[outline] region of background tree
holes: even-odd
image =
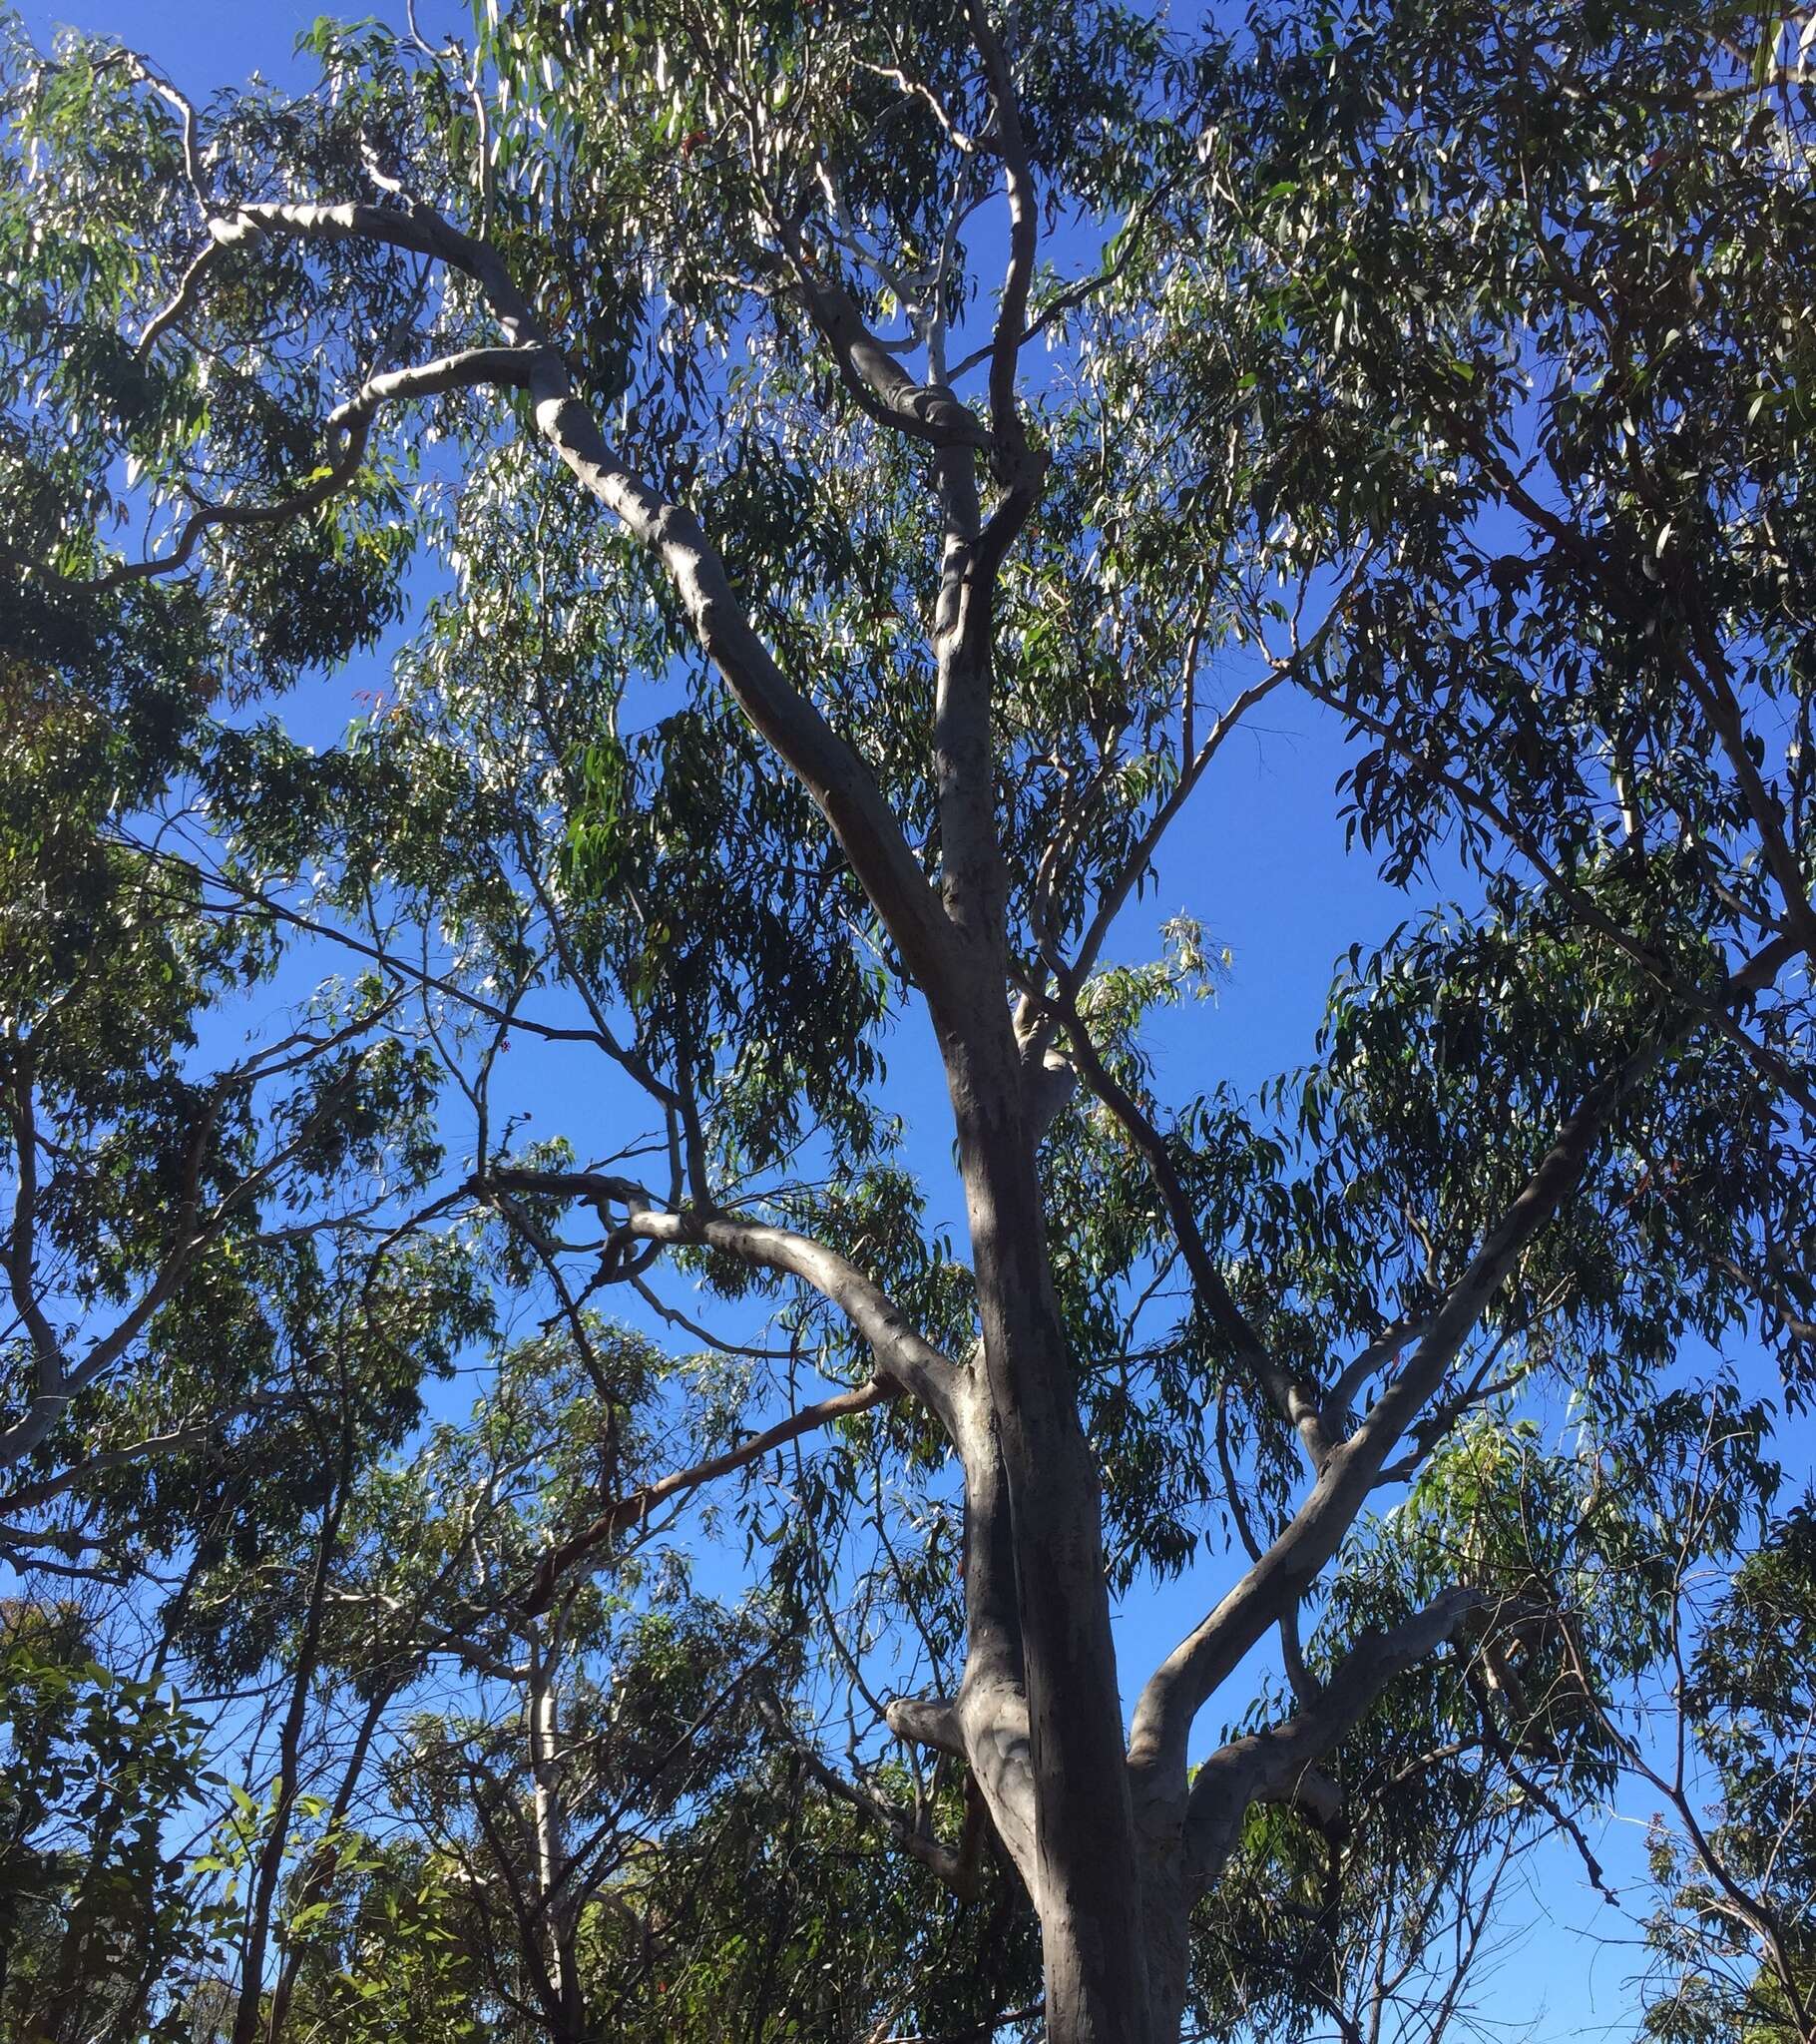
[[[668,1941],[640,1903],[638,1868],[679,1818],[746,1765],[762,1729],[752,1690],[787,1682],[785,1650],[753,1614],[737,1615],[690,1593],[682,1557],[662,1545],[649,1514],[556,1586],[545,1608],[528,1610],[539,1564],[601,1491],[635,1490],[626,1473],[648,1466],[650,1422],[660,1420],[662,1359],[642,1340],[583,1320],[578,1327],[516,1345],[501,1358],[496,1385],[466,1425],[440,1427],[408,1468],[378,1477],[361,1506],[367,1556],[332,1592],[353,1641],[375,1622],[415,1668],[447,1663],[462,1679],[438,1709],[416,1708],[383,1761],[387,1797],[454,1897],[461,1943],[490,1995],[531,2033],[569,2044],[631,2026],[623,2001],[647,1997],[650,1966]],[[631,1974],[614,1999],[597,1975],[599,1949],[628,1943]]]
[[[1693,1577],[1675,1588],[1671,1696],[1660,1704],[1667,1730],[1656,1758],[1632,1741],[1625,1758],[1657,1802],[1648,1844],[1660,1900],[1645,1929],[1656,1967],[1647,1983],[1645,2034],[1674,2041],[1726,2036],[1803,2044],[1813,2029],[1810,1853],[1812,1841],[1811,1745],[1816,1709],[1810,1690],[1813,1596],[1810,1505],[1807,1493],[1744,1558],[1713,1599]]]
[[[181,2021],[147,2019],[148,1998],[162,1976],[183,1974],[207,1955],[213,1923],[196,1907],[182,1859],[167,1852],[164,1830],[202,1789],[205,1765],[202,1723],[162,1694],[162,1666],[125,1678],[96,1662],[86,1613],[78,1600],[46,1605],[9,1599],[0,1620],[7,1711],[0,1763],[0,2014],[9,2035],[38,2044],[101,2036],[182,2037]]]

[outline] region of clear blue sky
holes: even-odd
[[[1346,854],[1331,788],[1342,764],[1341,740],[1331,721],[1300,700],[1266,705],[1256,732],[1232,743],[1178,830],[1156,890],[1131,912],[1121,933],[1124,955],[1151,955],[1153,928],[1164,915],[1189,907],[1233,954],[1233,973],[1218,1002],[1174,1017],[1161,1040],[1162,1072],[1179,1091],[1219,1076],[1244,1089],[1309,1056],[1333,962],[1353,941],[1378,942],[1409,912],[1408,899],[1381,886],[1365,859]],[[1541,2044],[1623,2033],[1625,1959],[1601,1952],[1583,1930],[1622,1931],[1589,1895],[1573,1855],[1560,1849],[1534,1859],[1528,1889],[1512,1898],[1508,1917],[1520,1942],[1480,1990],[1500,2036]],[[257,70],[276,81],[292,74],[291,45],[320,9],[278,0],[31,0],[23,9],[28,28],[43,40],[60,23],[117,36],[148,53],[196,97]],[[930,1137],[917,1146],[917,1161],[947,1185],[947,1212],[958,1219],[947,1162],[945,1092],[923,1036],[910,1027],[891,1053],[894,1105]],[[1201,1574],[1188,1584],[1131,1604],[1119,1626],[1125,1666],[1135,1680],[1199,1617],[1215,1587]],[[369,663],[316,684],[293,709],[320,738],[357,713],[356,694],[382,687],[383,676]],[[551,1065],[521,1071],[527,1098],[553,1126],[574,1101],[571,1076]],[[1627,1821],[1598,1842],[1615,1880],[1638,1864],[1642,1831]],[[465,0],[422,0],[418,15],[428,36],[467,24]],[[377,0],[376,12],[401,14],[401,0]]]

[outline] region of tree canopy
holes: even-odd
[[[0,2024],[37,2039],[992,2037],[1042,2024],[1054,2044],[1441,2035],[1461,2021],[1517,1854],[1557,1837],[1603,1883],[1587,1824],[1628,1782],[1661,1792],[1652,2033],[1812,2040],[1807,1828],[1808,1506],[1773,1514],[1816,1364],[1811,417],[1816,10],[1657,0],[1372,0],[1199,23],[1101,1],[481,1],[453,36],[421,10],[309,32],[305,83],[185,95],[152,52],[0,22],[0,1126],[13,1205],[0,1258],[0,1546],[20,1584],[0,1626]],[[1280,841],[1336,814],[1404,910],[1338,957],[1323,1024],[1258,1092],[1229,1078],[1196,1000],[1219,978],[1218,879],[1169,850],[1267,705],[1296,699],[1343,737],[1342,776]],[[1120,1656],[1116,1612],[1170,1582],[1199,1614],[1152,1667]],[[1644,1710],[1673,1672],[1678,1720],[1723,1800],[1711,1829]],[[321,678],[381,663],[362,716],[323,730]],[[936,1132],[902,1073],[925,1039],[951,1109]]]

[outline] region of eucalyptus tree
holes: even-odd
[[[282,948],[268,919],[213,917],[167,844],[122,836],[124,820],[160,808],[181,818],[210,741],[211,711],[245,688],[247,651],[206,604],[129,590],[81,602],[13,571],[0,624],[0,1130],[11,1208],[4,1252],[6,1415],[0,1433],[7,1548],[83,1553],[82,1499],[108,1472],[174,1452],[209,1449],[282,1397],[265,1353],[214,1353],[190,1323],[188,1351],[174,1366],[157,1333],[187,1286],[253,1287],[278,1234],[348,1217],[350,1175],[388,1170],[399,1187],[425,1166],[425,1064],[385,1027],[384,990],[344,979],[275,1030],[254,1000],[270,991]],[[133,226],[105,211],[106,235],[44,233],[35,223],[9,102],[5,361],[8,390],[3,518],[10,562],[90,520],[124,517],[123,482],[95,459],[108,431],[96,394],[161,403],[99,323],[69,358],[73,328],[51,309],[124,284],[135,264]],[[394,594],[383,572],[335,576],[330,549],[303,546],[321,561],[320,607],[259,644],[258,673],[267,684],[341,655],[378,630]],[[21,48],[7,23],[9,79]],[[279,623],[267,602],[258,633]]]
[[[332,1655],[330,1584],[351,1537],[351,1506],[370,1465],[414,1422],[419,1382],[474,1332],[475,1300],[447,1265],[415,1248],[390,1263],[317,1267],[308,1242],[286,1287],[204,1285],[182,1299],[189,1317],[162,1329],[175,1351],[260,1352],[286,1397],[265,1411],[254,1444],[220,1438],[120,1460],[89,1480],[104,1565],[53,1564],[31,1549],[14,1561],[24,1587],[7,1601],[7,1680],[0,1717],[0,1784],[10,1823],[4,1849],[9,2035],[55,2040],[189,2037],[195,2008],[224,2008],[227,2036],[251,2035],[264,2010],[267,1956],[283,1947],[319,1862],[294,1863],[310,1833],[333,1832],[363,1789],[387,1708],[420,1674],[420,1662],[379,1638],[350,1670]]]
[[[1644,2034],[1676,2044],[1729,2036],[1757,2044],[1800,2044],[1816,2032],[1816,1943],[1811,1906],[1816,1797],[1812,1793],[1812,1735],[1816,1712],[1811,1680],[1816,1603],[1812,1501],[1807,1491],[1727,1576],[1680,1567],[1672,1584],[1672,1693],[1658,1699],[1651,1739],[1625,1741],[1623,1758],[1655,1800],[1647,1846],[1658,1901],[1644,1928],[1650,1966],[1644,1985]],[[1686,1518],[1704,1507],[1699,1485],[1686,1489]]]
[[[1438,1522],[1470,1490],[1469,1425],[1562,1381],[1593,1433],[1674,1448],[1699,1428],[1650,1386],[1686,1332],[1730,1333],[1758,1306],[1793,1373],[1806,1363],[1808,750],[1768,760],[1748,716],[1808,721],[1799,527],[1802,18],[1748,9],[1412,7],[1271,22],[1194,50],[1115,6],[723,9],[488,6],[465,43],[376,26],[316,32],[323,89],[298,101],[252,87],[197,110],[143,59],[93,44],[12,60],[8,319],[32,415],[8,433],[17,587],[48,618],[205,625],[243,690],[335,657],[403,600],[409,548],[435,564],[394,692],[344,749],[318,759],[272,724],[216,730],[204,767],[214,843],[178,862],[215,919],[264,918],[347,946],[435,1041],[471,1150],[434,1199],[499,1215],[572,1325],[614,1283],[681,1314],[663,1274],[779,1300],[786,1388],[817,1357],[833,1392],[623,1499],[548,1552],[532,1605],[637,1512],[831,1430],[771,1525],[784,1596],[830,1594],[814,1551],[855,1523],[914,1547],[881,1569],[933,1692],[874,1700],[904,1746],[957,1766],[1041,1920],[1048,2034],[1063,2042],[1170,2036],[1190,1993],[1191,1911],[1284,1806],[1329,1829],[1365,1718],[1441,1655],[1435,1711],[1471,1706],[1469,1750],[1514,1751],[1567,1786],[1582,1721],[1531,1729],[1519,1671],[1593,1635],[1562,1587],[1485,1533],[1394,1576],[1370,1501],[1416,1478]],[[1214,1085],[1167,1104],[1150,1058],[1154,1010],[1203,975],[1204,931],[1179,917],[1158,965],[1106,962],[1171,824],[1245,714],[1288,685],[1333,703],[1371,743],[1351,778],[1361,833],[1408,882],[1449,823],[1489,871],[1479,906],[1438,912],[1340,982],[1317,1066],[1257,1105]],[[968,1240],[954,1258],[904,1169],[879,1042],[905,1006],[928,1017],[949,1093]],[[1122,1709],[1111,1593],[1186,1563],[1220,1507],[1248,1563]],[[518,1036],[591,1058],[614,1126],[526,1142],[504,1054]],[[1193,1726],[1276,1632],[1292,1696],[1198,1752]],[[922,1867],[963,1884],[968,1847],[827,1769]],[[1056,225],[1116,240],[1073,283],[1041,266]],[[853,1697],[872,1696],[864,1640],[830,1653]],[[1537,1490],[1567,1548],[1583,1491]],[[119,469],[126,539],[103,527]]]
[[[4,1248],[6,1420],[0,1434],[0,1552],[52,1566],[119,1565],[129,1517],[117,1505],[155,1462],[229,1465],[255,1431],[290,1427],[321,1387],[298,1327],[312,1313],[311,1284],[385,1174],[395,1191],[423,1178],[435,1146],[424,1114],[434,1086],[429,1055],[386,1028],[387,997],[369,981],[325,986],[283,1025],[231,1044],[253,1015],[251,988],[268,995],[280,953],[268,924],[212,916],[189,878],[150,846],[121,841],[121,819],[160,798],[196,765],[198,709],[185,679],[174,690],[161,678],[178,649],[169,635],[100,631],[57,671],[26,657],[42,623],[28,600],[12,618],[20,634],[2,657],[8,737],[0,775],[0,1140],[11,1203]],[[379,1289],[432,1299],[431,1258]],[[161,674],[156,686],[138,686],[139,662]],[[137,1532],[155,1540],[155,1508]]]
[[[292,1827],[266,1964],[240,1964],[236,2006],[257,2039],[475,2034],[505,2040],[819,2034],[866,2029],[893,1997],[923,2017],[1027,2006],[1035,1946],[1013,1886],[979,1851],[967,1901],[941,1908],[901,1882],[892,1851],[873,1838],[879,1801],[840,1783],[789,1733],[786,1708],[803,1650],[758,1602],[736,1612],[696,1594],[659,1474],[710,1414],[726,1359],[702,1354],[683,1366],[690,1396],[667,1397],[677,1368],[642,1339],[583,1316],[514,1344],[469,1419],[435,1425],[416,1454],[368,1473],[342,1522],[340,1546],[324,1584],[320,1662],[364,1707],[353,1756],[325,1737],[308,1809]],[[536,1595],[538,1572],[591,1515],[601,1489],[633,1502],[608,1541],[593,1531],[588,1560]],[[963,1798],[949,1780],[939,1820]]]
[[[185,1976],[207,1960],[215,1924],[209,1910],[195,1906],[184,1864],[165,1849],[162,1833],[200,1792],[207,1768],[206,1726],[163,1692],[160,1656],[127,1674],[100,1665],[95,1617],[76,1596],[51,1603],[9,1598],[0,1610],[0,1661],[8,1707],[0,1734],[0,2020],[9,2036],[51,2044],[112,2033],[174,2040],[183,2030],[149,2007],[161,1978]]]
[[[405,1671],[382,1765],[387,1802],[421,1861],[438,1870],[473,1971],[487,1995],[533,2034],[568,2044],[629,2029],[663,1936],[637,1881],[637,1867],[682,1811],[746,1767],[764,1732],[757,1700],[788,1686],[791,1654],[753,1612],[735,1613],[690,1592],[684,1560],[665,1544],[663,1515],[643,1511],[586,1571],[570,1570],[542,1600],[531,1594],[539,1566],[600,1494],[628,1491],[662,1435],[664,1360],[639,1337],[583,1319],[507,1349],[492,1387],[464,1425],[440,1424],[409,1463],[373,1473],[358,1506],[360,1552],[331,1581],[341,1656],[356,1673],[371,1663]],[[588,1958],[621,1942],[634,1961],[614,1994]],[[265,2019],[272,2035],[288,2020],[289,1983],[308,1953],[298,1942]]]

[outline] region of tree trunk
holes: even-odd
[[[543,1909],[549,1981],[555,2004],[551,2029],[560,2044],[579,2036],[580,2007],[573,1948],[575,1926],[565,1888],[567,1870],[566,1815],[560,1761],[556,1664],[560,1650],[553,1639],[547,1643],[533,1638],[530,1643],[527,1725],[533,1795],[536,1896]],[[559,1617],[552,1624],[552,1632],[560,1631]]]
[[[941,1032],[966,1195],[987,1377],[1009,1494],[1036,1808],[1034,1902],[1042,1923],[1050,2044],[1151,2044],[1138,1874],[1102,1546],[1099,1475],[1083,1429],[1047,1259],[1044,1213],[1023,1107],[1021,1074],[1001,978],[980,974],[972,1012]]]
[[[1190,1918],[1194,1890],[1184,1871],[1183,1838],[1177,1821],[1157,1835],[1150,1835],[1137,1814],[1142,1882],[1142,1913],[1152,2044],[1175,2044],[1182,2027],[1187,1992]]]

